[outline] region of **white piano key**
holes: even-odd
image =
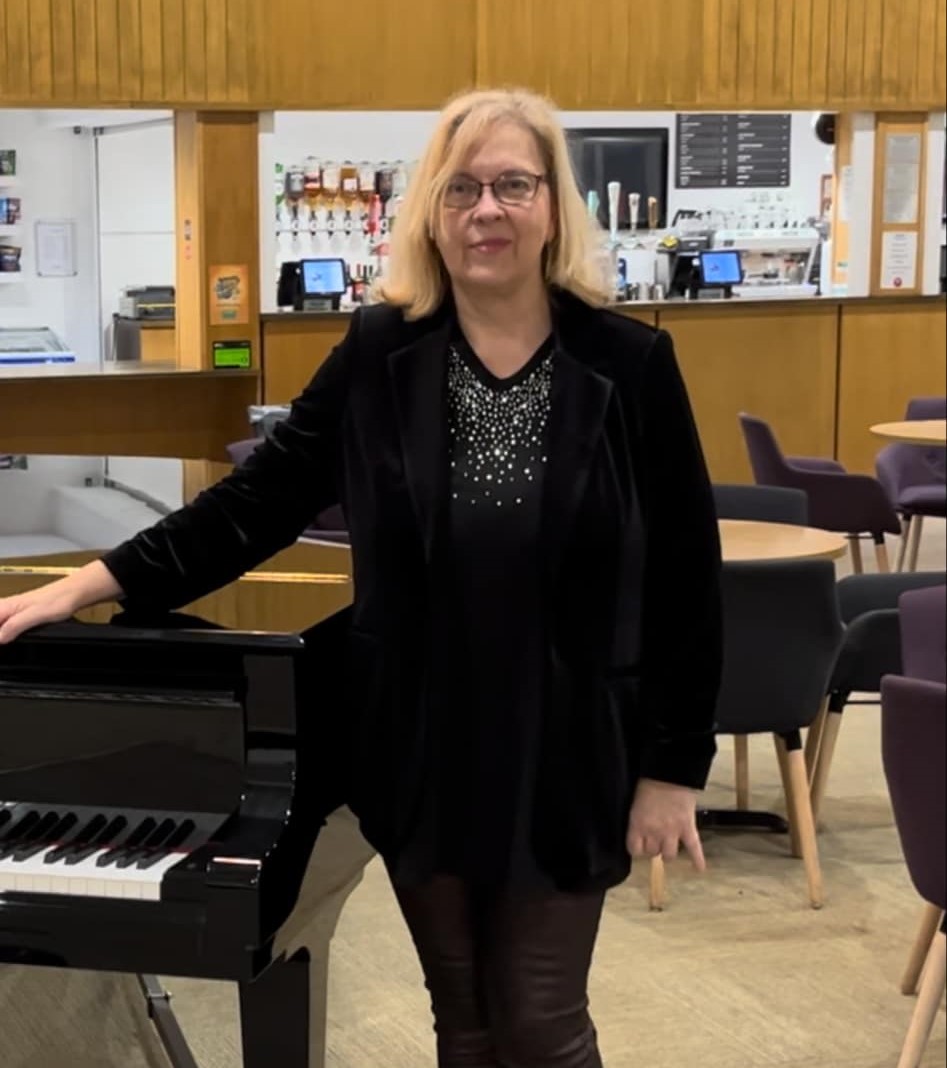
[[[66,864],[63,858],[47,865],[45,859],[55,846],[51,846],[24,860],[16,861],[11,856],[0,860],[0,893],[13,892],[150,901],[161,901],[162,879],[168,871],[209,838],[223,822],[224,816],[188,813],[135,813],[104,809],[101,814],[110,820],[119,815],[127,817],[127,826],[118,837],[76,864]],[[134,830],[145,815],[174,819],[177,824],[187,819],[193,820],[197,827],[183,846],[145,869],[139,869],[135,864],[122,869],[113,863],[101,868],[96,862],[116,845],[120,845]],[[76,807],[79,828],[83,827],[99,812]],[[33,808],[44,812],[49,806],[22,805],[23,812]],[[2,802],[0,807],[17,809],[16,803]],[[69,838],[77,832],[74,826]]]

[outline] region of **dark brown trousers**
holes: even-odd
[[[439,1068],[602,1068],[594,1027],[588,1011],[587,981],[604,901],[604,893],[529,895],[473,891],[457,877],[439,876],[422,886],[394,888],[418,953],[431,999],[435,1023]]]

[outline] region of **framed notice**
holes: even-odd
[[[914,231],[885,231],[882,236],[880,286],[881,290],[911,290],[915,288],[918,252],[918,234]]]
[[[918,221],[922,140],[920,133],[887,134],[883,182],[884,180],[882,225],[915,225]]]
[[[239,265],[217,265],[210,268],[209,276],[209,321],[211,325],[244,325],[249,323],[249,298],[248,267],[244,264]]]
[[[37,275],[41,277],[71,277],[77,275],[75,228],[75,220],[66,219],[62,220],[38,220],[35,224],[35,240],[36,244],[35,257]]]

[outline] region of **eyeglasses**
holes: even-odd
[[[507,206],[523,205],[533,200],[542,181],[546,180],[544,175],[516,171],[502,174],[491,182],[480,182],[468,175],[456,175],[448,181],[444,194],[444,205],[449,208],[466,209],[472,208],[479,202],[484,188],[490,188],[496,201]]]

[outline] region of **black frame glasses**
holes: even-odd
[[[494,199],[499,203],[506,206],[518,206],[530,203],[535,198],[542,182],[548,180],[546,175],[517,170],[502,173],[490,182],[481,182],[467,174],[454,175],[444,188],[443,201],[446,208],[470,209],[479,203],[485,188],[489,188]],[[525,182],[525,186],[515,187],[516,182]]]

